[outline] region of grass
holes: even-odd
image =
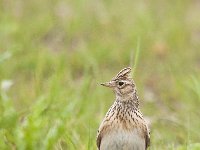
[[[199,15],[200,6],[198,1],[193,0],[161,1],[157,0],[153,1],[122,1],[118,0],[112,1],[74,1],[70,0],[62,1],[55,0],[51,1],[46,0],[40,1],[34,0],[22,1],[1,1],[0,6],[0,81],[1,85],[0,94],[0,149],[6,150],[15,149],[74,149],[91,150],[96,149],[95,139],[97,129],[109,106],[113,103],[114,97],[113,93],[107,89],[99,86],[99,83],[110,80],[122,67],[131,66],[135,69],[133,76],[138,88],[142,112],[151,123],[151,150],[167,149],[176,150],[199,150],[200,128],[199,110],[200,98],[200,69],[199,32],[200,28]]]

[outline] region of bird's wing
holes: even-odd
[[[146,149],[150,146],[150,132],[148,128],[147,126],[147,128],[145,137],[145,141]]]
[[[98,130],[96,142],[98,149],[99,150],[100,150],[101,140],[102,139],[101,135],[100,130]]]
[[[96,142],[98,149],[99,150],[100,150],[101,141],[103,137],[103,135],[104,135],[106,130],[109,126],[109,124],[105,121],[106,119],[105,117],[101,124],[97,133],[97,137]]]
[[[100,125],[99,129],[97,133],[97,137],[96,142],[98,149],[99,150],[100,150],[101,141],[103,137],[103,136],[106,132],[106,131],[110,129],[111,125],[110,127],[110,121],[108,121],[112,118],[110,117],[113,117],[114,113],[112,110],[112,113],[110,113],[113,108],[115,105],[112,105],[107,113],[106,112],[106,117],[105,117]]]

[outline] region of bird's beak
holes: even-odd
[[[102,86],[109,87],[111,88],[115,86],[115,82],[114,81],[110,81],[110,82],[101,83]]]

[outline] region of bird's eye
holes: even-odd
[[[124,84],[124,82],[120,81],[119,80],[119,84],[118,82],[119,86],[125,85]]]

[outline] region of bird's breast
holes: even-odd
[[[141,137],[137,130],[136,129],[132,131],[127,131],[122,129],[119,129],[111,131],[104,135],[101,142],[100,150],[145,150],[145,139]]]

